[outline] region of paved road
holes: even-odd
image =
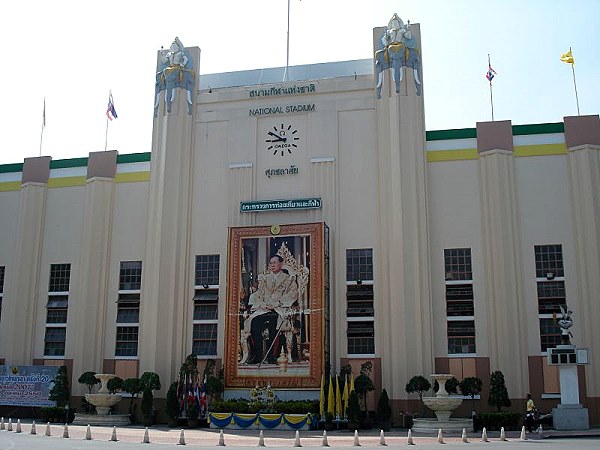
[[[16,427],[13,422],[13,431],[0,431],[0,450],[33,449],[56,450],[82,449],[86,450],[103,449],[125,450],[142,448],[151,449],[173,449],[180,441],[180,431],[163,428],[149,429],[150,444],[142,443],[145,429],[133,427],[121,428],[117,430],[118,442],[111,442],[112,428],[92,427],[91,431],[93,440],[85,440],[86,427],[69,426],[69,439],[63,438],[64,426],[51,425],[51,436],[44,436],[45,426],[37,426],[37,435],[30,435],[31,424],[22,424],[22,433],[16,433]],[[459,437],[444,437],[444,450],[461,449],[550,449],[567,449],[596,450],[600,448],[600,437],[596,438],[541,439],[536,435],[525,441],[520,440],[518,434],[509,434],[509,442],[501,442],[497,433],[488,433],[490,442],[480,442],[480,436],[470,435],[468,444],[462,442]],[[218,449],[219,433],[215,430],[197,429],[199,430],[186,430],[184,436],[187,447],[213,449]],[[226,447],[245,448],[258,447],[258,431],[232,431],[225,432],[224,437]],[[274,449],[292,448],[294,444],[294,433],[290,431],[264,431],[265,446]],[[353,435],[347,432],[330,432],[328,438],[330,448],[352,448],[354,443]],[[389,448],[407,447],[407,437],[405,431],[393,431],[385,435],[385,442]],[[375,431],[362,433],[359,437],[359,443],[363,449],[381,449],[379,435]],[[301,432],[301,446],[306,447],[322,447],[322,432]],[[414,437],[415,449],[439,449],[440,445],[437,441],[437,437]]]

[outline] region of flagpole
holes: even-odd
[[[494,121],[494,115],[493,100],[492,85],[492,81],[490,80],[489,79],[490,98],[491,109],[492,121]],[[488,53],[488,67],[491,68],[491,65],[490,56]]]
[[[573,77],[574,87],[576,99],[577,108],[578,116],[580,115],[580,111],[578,98],[578,94],[576,85],[576,81],[574,67],[574,60],[571,64]],[[572,55],[572,52],[571,47],[569,51],[571,52]]]
[[[107,136],[108,132],[109,120],[107,116],[106,123],[105,140],[105,146],[104,151],[108,150],[107,149]]]
[[[288,80],[289,55],[289,39],[290,17],[290,0],[288,0],[287,21],[287,42],[286,61],[286,65],[284,73],[284,78],[283,80],[284,82]]]
[[[39,156],[43,155],[42,154],[43,133],[44,132],[45,124],[45,98],[44,96],[43,116],[41,130],[40,141]]]

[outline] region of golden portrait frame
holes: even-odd
[[[310,223],[289,225],[242,227],[230,227],[229,234],[226,318],[225,331],[226,338],[224,363],[226,388],[252,388],[259,384],[269,384],[274,388],[319,388],[324,367],[325,291],[324,287],[325,241],[325,223]],[[279,296],[277,306],[266,306],[260,297],[264,309],[260,310],[252,296],[267,292],[260,285],[267,286],[267,277],[277,275],[279,269],[292,288],[292,299],[284,306]],[[271,270],[272,258],[280,259],[280,268]],[[275,294],[271,293],[268,300],[275,299]]]

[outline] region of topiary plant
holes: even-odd
[[[153,412],[153,390],[160,390],[161,388],[160,378],[158,374],[154,372],[144,372],[140,378],[140,383],[143,388],[142,394],[143,396],[141,409],[145,419],[147,423],[152,422]]]
[[[375,389],[374,384],[370,376],[372,369],[372,364],[369,360],[361,365],[360,374],[355,380],[354,384],[355,390],[358,396],[359,396],[359,400],[363,409],[366,413],[366,416],[368,419],[369,415],[367,404],[367,395],[369,391],[373,391]]]
[[[390,423],[392,416],[392,410],[390,405],[390,401],[386,389],[383,389],[379,398],[377,408],[377,418],[381,426],[385,431],[389,431],[390,427]]]
[[[174,422],[177,420],[180,414],[180,406],[177,394],[177,382],[172,382],[167,392],[166,399],[166,413],[170,420]]]
[[[423,393],[431,389],[431,384],[423,375],[419,375],[411,378],[405,387],[406,392],[410,394],[411,393],[417,393],[421,401],[422,408],[421,413],[422,415],[424,412],[424,407],[422,401]]]
[[[111,394],[115,394],[117,391],[121,391],[123,387],[124,380],[122,378],[118,377],[114,377],[107,382],[107,388]]]
[[[85,372],[79,377],[78,382],[87,386],[88,392],[90,395],[92,392],[92,390],[95,385],[100,383],[100,380],[95,377],[96,372],[90,371],[86,371],[88,372]]]
[[[69,391],[67,370],[66,366],[60,366],[58,370],[57,374],[54,380],[54,384],[49,393],[49,400],[55,401],[58,407],[64,407],[69,401],[70,396]]]
[[[462,395],[466,396],[470,396],[472,400],[472,410],[475,410],[474,399],[475,395],[481,394],[482,386],[482,380],[476,377],[467,377],[462,380],[459,385]]]
[[[143,388],[140,382],[139,378],[132,377],[124,380],[122,390],[127,393],[130,394],[131,398],[129,409],[130,416],[133,416],[133,411],[134,399],[138,397],[138,395],[142,392]]]
[[[500,371],[496,371],[491,374],[490,379],[490,391],[488,399],[488,404],[496,407],[498,412],[500,412],[502,407],[508,407],[512,405],[510,401],[505,383],[505,379],[503,373]]]

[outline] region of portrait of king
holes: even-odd
[[[228,290],[225,353],[225,380],[228,387],[253,387],[258,383],[270,384],[274,387],[311,387],[318,386],[324,363],[323,268],[324,264],[323,247],[324,223],[311,224],[281,225],[281,233],[272,234],[270,227],[234,227],[230,229],[230,242],[228,266]]]

